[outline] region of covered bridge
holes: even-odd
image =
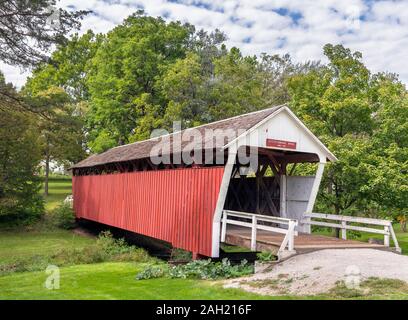
[[[286,105],[282,105],[246,114],[147,140],[113,148],[103,153],[91,156],[73,166],[73,188],[74,208],[77,218],[91,220],[162,240],[170,243],[175,247],[184,249],[203,256],[219,257],[220,245],[228,234],[227,223],[236,228],[249,227],[252,238],[257,231],[274,232],[285,235],[281,248],[293,249],[293,237],[299,232],[310,233],[310,224],[304,224],[304,214],[312,212],[326,161],[336,161],[335,157],[322,143],[294,114]],[[290,163],[318,163],[315,176],[303,177],[292,176],[287,170]],[[251,242],[252,249],[256,249],[256,240]]]

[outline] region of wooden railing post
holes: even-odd
[[[392,239],[396,251],[400,253],[402,252],[399,246],[397,237],[396,237],[392,222],[389,220],[368,218],[364,217],[358,217],[335,215],[331,214],[313,213],[308,213],[306,212],[302,221],[303,224],[313,225],[341,229],[342,233],[342,238],[346,240],[347,234],[347,230],[352,230],[362,232],[373,233],[380,234],[384,236],[384,246],[390,247],[390,240]],[[380,226],[384,229],[363,226],[351,224],[346,223],[353,223]],[[339,223],[327,222],[311,220],[314,218],[319,219],[339,221]]]
[[[388,247],[390,246],[390,227],[388,226],[384,226],[384,233],[385,231],[384,238],[384,245]]]
[[[289,220],[288,233],[288,249],[289,251],[293,251],[294,249],[294,235],[295,223],[292,219],[290,222]]]
[[[394,246],[397,252],[401,253],[402,251],[400,247],[399,246],[398,241],[395,234],[392,223],[391,221],[390,224],[388,225],[390,225],[389,229],[392,239],[394,243]]]
[[[226,238],[226,233],[227,217],[227,212],[225,211],[223,211],[222,223],[221,236],[221,242],[225,242]]]
[[[347,231],[346,226],[347,228],[347,223],[346,221],[342,221],[341,224],[342,224],[341,235],[341,236],[343,240],[347,240]]]
[[[256,246],[257,228],[257,220],[255,215],[253,215],[252,218],[252,223],[251,240],[251,251],[256,251]]]

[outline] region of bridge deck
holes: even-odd
[[[338,248],[386,248],[382,245],[378,244],[374,244],[353,240],[347,240],[339,239],[334,237],[312,234],[299,233],[299,235],[295,237],[294,247],[298,253],[317,250],[321,249]],[[226,235],[226,243],[243,247],[250,248],[251,236],[251,229],[244,227],[232,225],[228,225]],[[270,251],[274,252],[278,250],[283,240],[284,236],[283,234],[273,233],[269,231],[257,230],[257,250],[264,251]]]

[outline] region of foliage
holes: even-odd
[[[160,77],[169,65],[178,58],[184,56],[188,41],[193,31],[192,26],[175,22],[166,23],[163,19],[144,16],[140,11],[128,17],[121,25],[116,27],[104,38],[91,63],[88,78],[88,83],[91,96],[90,101],[90,107],[87,117],[87,124],[92,151],[100,152],[106,147],[95,142],[103,142],[98,138],[100,133],[107,134],[112,138],[117,146],[128,142],[133,129],[137,127],[142,118],[146,115],[145,99],[141,98],[143,94],[149,95],[149,103],[154,106],[159,105],[163,101],[161,96],[155,87],[156,79]]]
[[[96,35],[90,30],[80,36],[75,34],[67,41],[62,45],[58,45],[56,49],[52,54],[49,62],[40,64],[34,69],[32,74],[28,79],[24,87],[27,92],[40,92],[46,90],[51,87],[56,86],[61,87],[70,97],[76,103],[89,100],[89,89],[87,83],[87,74],[91,60],[94,56],[104,36],[100,34]]]
[[[407,111],[407,94],[405,88],[393,74],[372,74],[363,63],[361,53],[354,52],[340,45],[333,46],[329,44],[324,47],[324,52],[329,60],[329,64],[320,66],[305,73],[293,76],[288,82],[292,108],[316,135],[317,134],[336,155],[339,161],[328,165],[323,181],[318,203],[319,210],[341,214],[352,214],[364,212],[368,216],[385,214],[393,216],[390,211],[405,212],[408,204],[407,169],[408,158],[407,145]]]
[[[40,154],[38,134],[35,130],[34,121],[30,116],[16,111],[12,111],[14,104],[10,101],[3,101],[3,105],[8,104],[7,108],[0,108],[0,222],[20,222],[37,218],[42,214],[43,208],[43,201],[38,192],[42,182],[38,176],[38,163],[40,159]],[[4,83],[4,78],[1,73],[0,82],[1,90],[7,90],[12,92],[14,89]]]
[[[0,31],[1,35],[0,40],[0,59],[7,64],[18,65],[25,67],[29,67],[34,65],[41,61],[47,60],[44,54],[53,44],[62,43],[68,33],[73,29],[77,29],[81,26],[79,20],[88,12],[82,11],[70,11],[55,8],[56,0],[39,0],[29,1],[7,0],[0,3],[0,17],[2,24]]]
[[[71,229],[75,227],[75,217],[73,209],[71,208],[69,204],[61,203],[60,205],[51,212],[51,216],[56,226],[63,229]]]
[[[173,248],[171,252],[171,254],[170,259],[173,261],[191,261],[192,259],[192,252],[177,248]]]
[[[226,38],[218,29],[211,33],[196,31],[191,25],[172,22],[168,23],[161,19],[146,16],[140,11],[131,16],[101,39],[95,54],[85,69],[85,85],[89,91],[89,109],[86,115],[86,128],[89,140],[88,145],[93,152],[100,152],[114,146],[149,138],[153,129],[166,129],[171,132],[173,121],[181,121],[183,128],[194,126],[231,116],[261,109],[272,104],[278,104],[288,101],[286,81],[292,75],[316,68],[316,64],[293,64],[289,56],[264,55],[260,58],[245,56],[236,48],[226,49],[224,42]]]
[[[268,252],[265,251],[257,253],[257,260],[263,262],[276,261],[277,259],[276,254],[275,256],[272,252]]]
[[[184,265],[180,265],[174,266],[169,269],[169,273],[170,277],[175,278],[183,278],[206,279],[210,279],[231,278],[238,277],[254,273],[253,272],[253,266],[249,265],[246,260],[242,260],[241,264],[231,265],[230,261],[226,257],[220,262],[212,262],[211,259],[205,260],[195,260]]]
[[[210,51],[212,55],[203,57],[201,51],[193,52],[188,52],[185,58],[181,58],[169,67],[162,78],[158,80],[158,84],[164,96],[168,101],[164,117],[164,126],[171,131],[171,121],[182,121],[182,128],[190,127],[240,114],[258,110],[271,105],[281,104],[288,101],[288,96],[286,82],[289,77],[300,72],[314,68],[314,64],[294,65],[288,56],[280,57],[276,55],[272,56],[264,54],[260,58],[243,56],[239,49],[234,47],[229,50],[215,41],[209,41],[212,37],[209,37],[207,47],[215,47]]]
[[[253,273],[253,266],[249,265],[246,260],[242,260],[241,264],[231,265],[230,261],[226,258],[219,262],[212,262],[211,259],[205,260],[195,260],[186,264],[182,264],[165,268],[158,266],[151,266],[135,276],[138,279],[148,279],[158,277],[168,276],[172,278],[195,279],[215,279],[239,277]]]
[[[143,280],[159,278],[165,277],[168,272],[168,269],[166,265],[150,265],[142,271],[137,274],[136,276],[136,280]]]
[[[44,118],[40,118],[36,121],[41,144],[41,148],[45,165],[45,185],[44,192],[47,197],[48,193],[48,187],[49,167],[51,160],[61,164],[66,164],[78,161],[83,158],[85,154],[83,141],[82,120],[76,111],[76,106],[72,104],[69,96],[62,88],[53,86],[39,92],[31,91],[33,83],[41,81],[41,78],[33,78],[28,80],[28,85],[24,88],[23,93],[26,100],[37,110],[48,117]]]

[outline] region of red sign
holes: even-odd
[[[281,140],[270,139],[266,139],[266,146],[269,147],[273,147],[291,149],[296,149],[296,142]]]

